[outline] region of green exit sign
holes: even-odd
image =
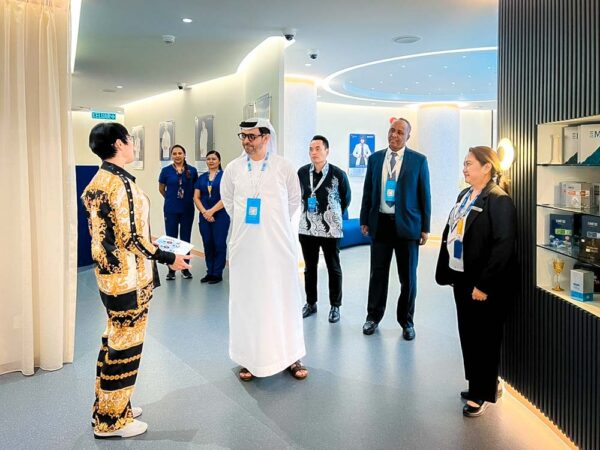
[[[116,120],[116,113],[103,112],[91,111],[92,119],[107,120]]]

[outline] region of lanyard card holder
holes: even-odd
[[[311,213],[316,213],[317,211],[317,207],[318,203],[316,197],[312,197],[312,196],[308,198],[308,212]]]
[[[388,202],[395,202],[396,180],[391,179],[386,180],[385,191],[385,201]]]
[[[260,220],[261,200],[260,198],[248,198],[247,201],[245,222],[248,224],[260,224]]]

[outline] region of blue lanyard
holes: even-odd
[[[266,170],[269,157],[269,152],[267,152],[264,160],[261,166],[261,172],[263,172]],[[247,155],[247,166],[248,172],[252,172],[252,166],[251,161],[249,155]]]
[[[451,230],[453,231],[456,227],[460,219],[461,219],[467,216],[473,207],[479,196],[479,194],[467,205],[468,200],[473,191],[473,188],[470,188],[468,192],[464,196],[462,201],[460,205],[456,210],[456,207],[452,216],[452,223]]]
[[[255,194],[254,197],[259,199],[259,193],[263,174],[266,170],[268,163],[269,156],[269,152],[267,152],[265,158],[262,163],[260,173],[257,181],[254,183],[251,176],[251,182],[253,190]],[[249,155],[247,155],[247,165],[248,173],[252,173],[252,164]]]

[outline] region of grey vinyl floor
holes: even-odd
[[[369,264],[369,248],[359,247],[343,250],[344,294],[341,323],[328,324],[327,279],[325,267],[320,268],[320,300],[318,313],[304,321],[307,355],[304,361],[311,373],[307,381],[295,381],[288,372],[243,384],[236,376],[238,367],[228,358],[228,272],[222,285],[201,285],[199,280],[205,272],[202,258],[195,261],[192,280],[177,279],[158,288],[152,301],[146,342],[133,403],[144,408],[141,419],[149,423],[148,433],[130,440],[94,441],[90,421],[90,409],[93,398],[95,362],[105,319],[92,270],[79,271],[75,361],[56,372],[39,371],[29,378],[17,373],[0,376],[0,449],[126,448],[171,449],[513,449],[563,448],[563,443],[530,412],[507,393],[479,419],[463,418],[459,393],[465,386],[451,290],[434,285],[433,274],[438,247],[434,244],[421,249],[415,329],[417,340],[406,343],[393,316],[399,287],[394,269],[391,276],[388,310],[375,336],[364,336],[360,330],[364,321]]]

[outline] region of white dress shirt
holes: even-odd
[[[381,192],[379,212],[386,214],[395,214],[395,206],[390,207],[385,200],[385,189],[388,178],[388,174],[390,169],[390,165],[392,150],[388,147],[386,152],[382,169],[381,186]],[[391,175],[397,182],[401,168],[406,147],[404,146],[397,152],[395,152],[397,156],[397,161]]]

